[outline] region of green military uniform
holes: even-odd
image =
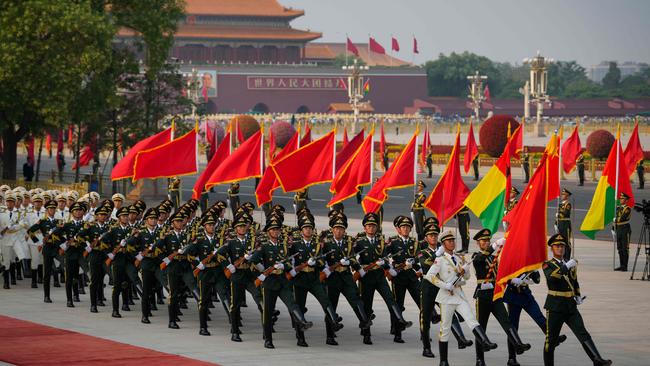
[[[576,165],[578,174],[579,182],[578,186],[582,186],[584,185],[585,175],[585,164],[584,157],[581,153],[576,160]]]
[[[100,245],[108,245],[108,257],[112,260],[110,269],[112,274],[113,284],[112,295],[113,317],[120,318],[119,309],[119,300],[120,294],[122,295],[123,307],[124,309],[128,308],[126,293],[128,284],[127,280],[126,267],[127,257],[125,253],[126,241],[131,232],[132,228],[128,226],[118,223],[109,230],[102,238]],[[121,207],[117,212],[117,217],[128,215],[128,207]]]
[[[307,196],[307,191],[305,190],[301,190],[303,191],[298,191],[294,196],[294,206],[296,214],[299,214],[302,210],[307,208],[307,202],[306,204]]]
[[[105,274],[104,267],[104,263],[106,259],[106,252],[110,247],[106,244],[101,242],[100,239],[102,235],[108,232],[109,228],[109,224],[96,221],[87,225],[77,234],[81,241],[87,243],[86,251],[89,251],[88,256],[88,261],[90,273],[90,288],[91,312],[97,312],[97,305],[104,306],[102,292]],[[101,214],[109,216],[108,208],[103,206],[96,208],[95,215]]]
[[[240,201],[239,194],[240,187],[239,183],[234,182],[230,186],[230,187],[227,192],[228,196],[228,200],[232,213],[234,219],[235,215],[235,214],[240,205]]]
[[[67,303],[67,307],[74,307],[73,301],[80,302],[79,295],[79,264],[83,257],[84,247],[76,236],[84,226],[84,222],[81,220],[70,220],[61,227],[57,227],[53,233],[59,238],[58,244],[65,253],[65,284]],[[74,203],[70,208],[71,212],[78,210],[85,211],[81,203]]]
[[[470,237],[469,228],[470,224],[470,220],[469,209],[467,206],[463,206],[460,210],[456,215],[456,217],[458,224],[458,230],[461,238],[462,244],[461,250],[459,252],[460,254],[464,254],[468,253]]]
[[[644,162],[642,158],[637,164],[636,169],[637,174],[638,178],[638,189],[644,189],[645,178],[644,177],[645,168],[644,167]]]
[[[631,227],[629,222],[631,217],[631,208],[625,204],[619,204],[616,209],[616,214],[614,222],[614,228],[616,236],[617,250],[619,255],[620,265],[616,270],[623,271],[627,271],[629,256],[629,247],[631,232]],[[621,192],[621,197],[629,198],[628,196]]]
[[[418,241],[424,240],[424,220],[425,216],[424,211],[424,204],[426,200],[426,197],[422,190],[427,187],[421,179],[418,183],[418,191],[415,195],[414,200],[411,207],[412,218],[414,222]]]
[[[435,309],[435,301],[438,291],[438,287],[426,280],[420,281],[419,296],[419,301],[420,315],[419,319],[420,325],[421,340],[423,345],[423,356],[433,358],[434,356],[431,350],[430,325],[432,322],[437,323],[441,320]],[[425,240],[420,245],[421,250],[418,257],[421,273],[427,273],[437,257],[437,248],[432,248]],[[434,235],[436,238],[440,231],[438,224],[438,219],[431,217],[426,220],[424,229],[425,235]]]
[[[524,181],[522,182],[526,183],[529,181],[530,175],[530,158],[528,153],[524,151],[522,159],[522,165],[524,172]]]
[[[611,365],[611,361],[602,359],[592,340],[590,335],[586,329],[581,315],[577,306],[585,300],[581,295],[577,275],[577,262],[572,259],[566,262],[561,258],[554,257],[543,264],[543,269],[548,289],[548,293],[544,307],[547,311],[547,320],[546,339],[544,349],[544,366],[554,366],[554,350],[558,342],[559,335],[563,324],[567,324],[581,343],[594,365],[603,366]],[[553,246],[557,245],[566,246],[566,240],[561,234],[557,234],[548,239],[548,245]]]
[[[556,222],[557,232],[567,239],[568,244],[566,247],[564,258],[568,261],[571,257],[571,253],[572,249],[571,245],[572,229],[571,221],[572,205],[568,198],[560,203],[556,217]],[[562,193],[570,195],[572,194],[569,191],[563,188]]]
[[[180,199],[181,201],[180,190],[181,180],[177,177],[176,177],[172,179],[171,180],[168,186],[168,195],[173,207],[177,209],[180,207]]]
[[[57,238],[50,235],[57,226],[63,226],[63,221],[48,216],[40,220],[28,229],[27,233],[33,242],[39,242],[36,236],[36,232],[40,232],[43,238],[43,243],[41,251],[43,258],[43,280],[44,302],[51,303],[50,292],[50,281],[53,274],[56,278],[56,274],[52,272],[54,268],[54,259],[57,255],[58,248],[56,245]],[[52,208],[56,208],[56,202],[51,200],[45,203],[46,209]]]

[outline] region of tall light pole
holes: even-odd
[[[467,76],[467,78],[470,82],[469,93],[468,97],[472,100],[475,118],[476,123],[480,122],[480,108],[481,104],[485,99],[483,92],[484,89],[483,86],[484,81],[488,79],[488,77],[484,75],[480,75],[478,70],[474,75]]]
[[[188,97],[192,102],[192,119],[195,119],[196,111],[196,106],[199,101],[199,84],[198,71],[194,68],[192,68],[192,72],[191,76],[187,81],[187,89]]]
[[[356,123],[358,122],[359,110],[360,103],[364,96],[363,89],[363,79],[362,72],[370,69],[367,65],[359,65],[356,58],[355,58],[352,65],[346,65],[342,67],[343,70],[348,72],[348,92],[349,102],[353,108],[353,122],[350,133],[355,134]]]
[[[547,94],[548,75],[546,67],[554,61],[552,59],[543,57],[538,50],[536,57],[524,59],[524,63],[531,65],[530,66],[530,94],[532,97],[533,101],[537,103],[537,115],[535,127],[536,134],[539,138],[544,136],[544,131],[541,118],[542,116],[544,103],[549,101],[549,97]]]

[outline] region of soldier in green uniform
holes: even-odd
[[[631,209],[628,205],[629,196],[622,192],[619,194],[619,204],[616,209],[616,214],[613,226],[614,226],[614,230],[617,244],[617,250],[619,255],[620,265],[619,267],[615,268],[615,271],[620,271],[625,272],[627,271],[629,255],[629,245],[631,233],[631,228],[629,223],[631,215]]]
[[[521,340],[517,331],[511,323],[504,303],[502,298],[493,300],[496,275],[498,270],[498,264],[497,260],[498,252],[505,243],[505,239],[501,239],[494,243],[490,243],[491,235],[491,230],[483,228],[474,237],[480,250],[473,254],[472,260],[476,275],[477,281],[477,286],[474,293],[474,297],[476,301],[477,320],[483,329],[487,329],[487,324],[491,314],[495,317],[506,333],[509,342],[513,344],[517,354],[521,354],[530,349],[530,344],[524,344]],[[476,365],[485,365],[483,348],[477,338],[476,345]],[[497,250],[497,254],[493,253]]]
[[[393,255],[391,265],[390,263],[387,276],[391,283],[391,289],[396,302],[401,310],[405,310],[404,303],[407,290],[415,303],[419,305],[419,291],[420,283],[419,278],[422,274],[419,263],[417,259],[419,255],[419,242],[410,236],[413,225],[413,221],[408,217],[400,215],[394,219],[393,223],[398,235],[389,237],[388,252]],[[404,343],[401,334],[402,332],[395,317],[391,315],[391,327],[395,343]]]
[[[104,263],[106,259],[106,252],[109,246],[101,242],[101,236],[109,231],[109,226],[107,222],[110,212],[110,206],[102,205],[95,209],[95,220],[92,224],[88,224],[79,232],[78,237],[81,241],[87,244],[85,249],[87,253],[90,273],[90,297],[91,303],[90,312],[94,313],[98,312],[97,306],[104,306],[102,295],[102,290],[104,283],[105,272],[104,271]]]
[[[33,242],[39,242],[36,233],[40,232],[42,236],[42,241],[41,252],[43,256],[43,280],[44,302],[51,303],[50,292],[50,281],[53,274],[56,279],[56,273],[53,273],[54,265],[54,259],[57,255],[58,248],[56,245],[57,238],[51,235],[57,226],[63,226],[63,221],[55,218],[57,204],[54,200],[50,200],[45,203],[46,213],[46,217],[41,219],[27,230],[27,233]]]
[[[118,223],[111,228],[101,239],[100,244],[109,246],[107,255],[111,262],[110,268],[113,280],[112,299],[112,317],[117,318],[121,318],[119,311],[119,298],[121,293],[123,302],[123,308],[128,308],[126,296],[127,284],[128,286],[126,271],[126,257],[125,250],[127,237],[130,235],[132,228],[128,226],[128,207],[123,206],[118,209],[116,213]]]
[[[553,257],[542,265],[548,288],[548,293],[544,307],[547,311],[547,322],[546,339],[544,349],[544,366],[554,366],[554,349],[558,343],[558,339],[563,324],[567,324],[578,339],[589,357],[595,366],[608,366],[612,364],[612,360],[606,360],[601,357],[590,335],[586,329],[581,315],[577,307],[586,299],[581,294],[577,278],[577,261],[574,259],[564,262],[564,250],[568,241],[559,233],[549,237],[548,244],[552,248]]]
[[[584,155],[582,153],[578,155],[576,162],[576,166],[578,174],[579,182],[578,186],[582,186],[584,185],[585,169]]]
[[[335,312],[338,305],[339,298],[341,294],[345,297],[359,320],[359,327],[362,329],[368,329],[372,324],[365,311],[363,303],[359,294],[359,290],[352,277],[351,266],[357,263],[353,249],[354,243],[354,238],[344,233],[348,226],[347,219],[343,213],[331,215],[329,222],[331,236],[330,234],[324,243],[322,251],[328,254],[325,258],[327,264],[322,271],[320,277],[325,279],[327,294]],[[326,344],[331,345],[338,345],[335,339],[336,336],[334,328],[328,323],[326,323],[326,329],[327,335]]]
[[[458,224],[458,229],[462,242],[462,246],[460,251],[458,251],[458,254],[466,254],[468,253],[470,237],[469,230],[470,221],[469,208],[466,206],[462,206],[462,207],[455,216],[457,220]]]
[[[233,219],[235,216],[235,214],[240,205],[240,201],[239,194],[240,186],[238,182],[230,183],[230,187],[227,192],[228,198],[228,202],[232,213]]]
[[[426,197],[424,193],[424,189],[426,188],[426,184],[420,179],[417,184],[417,192],[415,195],[414,200],[411,206],[411,213],[412,219],[415,224],[416,231],[418,242],[424,239],[423,225],[425,217],[424,210],[424,204],[426,200]]]
[[[258,247],[249,259],[261,273],[257,278],[261,282],[264,306],[262,315],[264,347],[270,349],[275,348],[272,339],[274,318],[276,317],[275,305],[278,297],[283,301],[292,317],[296,330],[303,332],[314,324],[305,320],[303,309],[294,301],[292,286],[286,275],[287,271],[293,269],[290,259],[290,250],[288,239],[281,236],[282,222],[275,216],[271,216],[264,227],[268,240]]]
[[[644,165],[644,160],[642,159],[637,163],[636,170],[638,178],[638,189],[644,189],[644,181],[645,183],[644,174],[645,170]]]
[[[380,294],[387,306],[392,316],[396,318],[398,323],[396,329],[402,330],[411,326],[412,322],[405,320],[402,315],[402,311],[396,302],[384,276],[384,270],[390,269],[385,259],[389,251],[386,248],[383,235],[377,235],[378,222],[378,218],[377,214],[370,212],[365,215],[362,221],[364,228],[364,232],[357,237],[354,248],[355,253],[361,253],[357,264],[352,265],[358,274],[360,291],[366,312],[372,319],[373,310],[372,309],[375,290]],[[370,329],[362,329],[363,339],[364,344],[372,344]]]
[[[84,226],[82,218],[85,212],[85,208],[82,203],[75,202],[70,207],[72,219],[66,223],[62,227],[58,227],[52,234],[61,239],[57,242],[60,249],[65,252],[65,284],[67,303],[67,307],[74,307],[73,300],[80,303],[78,285],[79,287],[79,262],[82,257],[83,249],[82,245],[76,237],[78,233]]]
[[[478,181],[479,177],[479,156],[477,155],[472,162],[473,171],[474,175],[474,180],[477,181]]]
[[[529,182],[530,172],[530,158],[528,152],[528,147],[524,147],[524,150],[522,158],[522,165],[524,172],[524,183],[528,183]]]
[[[440,318],[435,309],[435,300],[438,288],[429,281],[421,281],[420,286],[420,296],[419,300],[420,310],[420,330],[423,349],[422,356],[430,358],[435,357],[431,349],[430,324],[439,322]],[[437,256],[438,245],[437,240],[440,230],[438,221],[435,217],[431,217],[425,220],[424,230],[425,238],[421,246],[419,257],[420,270],[424,273],[428,271]]]
[[[180,202],[181,198],[180,191],[181,180],[177,177],[175,177],[170,180],[170,182],[168,186],[168,195],[169,199],[171,202],[173,207],[177,209],[180,207]]]
[[[344,326],[338,322],[339,317],[336,313],[319,279],[320,270],[324,265],[325,261],[321,256],[328,253],[322,251],[323,241],[315,241],[314,232],[314,222],[312,216],[306,215],[299,219],[299,225],[301,237],[290,244],[289,251],[290,255],[296,254],[293,260],[296,265],[288,271],[292,280],[295,302],[304,313],[308,293],[310,293],[317,299],[326,315],[325,320],[329,327],[336,332]],[[308,347],[303,331],[298,326],[296,330],[297,345],[303,347]],[[299,272],[295,271],[299,268]]]
[[[516,187],[512,186],[510,192],[510,198],[508,202],[506,204],[506,208],[504,214],[506,214],[513,209],[516,205],[518,201],[518,198],[517,198],[520,193]]]
[[[572,193],[565,188],[561,192],[561,199],[556,216],[555,228],[557,233],[561,234],[565,238],[567,238],[568,245],[565,251],[565,260],[569,260],[571,257],[571,250],[572,252],[571,243],[572,232],[571,221],[572,205],[569,199]]]
[[[306,204],[307,196],[307,191],[308,190],[304,189],[302,190],[297,192],[294,196],[294,208],[297,216],[299,217],[302,210],[307,208],[307,202]]]

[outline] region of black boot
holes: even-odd
[[[299,309],[297,308],[292,311],[292,314],[297,325],[299,329],[303,331],[308,329],[312,327],[313,323],[305,320],[303,312]]]
[[[592,339],[590,339],[581,343],[587,354],[592,361],[595,366],[610,366],[612,363],[612,361],[603,359],[599,353]]]
[[[394,317],[395,317],[398,323],[398,324],[402,330],[408,328],[412,326],[412,322],[410,321],[406,321],[403,317],[402,312],[398,305],[397,304],[393,304],[390,308]]]
[[[448,355],[448,342],[444,342],[440,341],[439,344],[440,361],[439,365],[442,366],[449,366],[448,359],[447,361]]]
[[[548,351],[546,346],[545,345],[543,354],[544,366],[554,366],[554,347],[548,347]]]
[[[200,330],[199,334],[205,336],[210,336],[210,332],[207,329],[207,323],[208,319],[207,312],[207,308],[204,308],[200,307],[199,310],[199,316]]]
[[[37,277],[35,271],[34,271],[32,276],[31,277],[31,288],[38,288],[37,283]]]
[[[476,358],[476,366],[486,366],[484,359],[484,353],[483,348],[479,339],[477,337],[475,346]]]
[[[23,271],[23,263],[22,261],[18,261],[15,263],[16,279],[19,280],[23,280],[23,275],[22,277]]]
[[[300,347],[308,347],[308,345],[306,341],[304,336],[304,332],[300,330],[296,330],[297,345]]]
[[[422,353],[423,357],[431,358],[435,357],[432,351],[431,350],[431,346],[430,335],[424,332],[421,332],[421,338],[423,346],[423,351]]]
[[[473,345],[473,341],[466,339],[459,322],[458,322],[455,317],[453,323],[452,321],[451,330],[452,334],[453,334],[457,341],[458,345],[458,349],[463,349],[467,347],[469,347]]]
[[[35,276],[35,271],[32,271],[31,268],[31,259],[25,259],[22,261],[24,268],[24,277],[26,278],[30,278],[33,276]]]
[[[9,269],[10,279],[11,285],[16,285],[16,268],[15,263],[11,263]]]
[[[57,273],[55,272],[53,275],[53,287],[59,288],[60,287],[61,287],[59,280],[59,277]]]
[[[168,328],[173,329],[178,329],[180,328],[176,322],[175,306],[171,304],[168,307],[169,317],[169,321]]]
[[[98,311],[97,306],[93,305],[91,305],[90,312],[93,313],[98,313]]]
[[[484,352],[488,352],[489,351],[497,348],[497,344],[491,342],[488,338],[485,332],[481,326],[476,326],[472,331],[478,341],[480,341],[483,348]]]
[[[141,320],[141,323],[146,324],[150,324],[150,319],[149,321],[148,316],[143,316]]]
[[[370,329],[362,329],[361,332],[363,336],[363,343],[367,345],[372,345],[373,343],[371,339],[371,336]]]
[[[508,341],[508,357],[507,366],[520,366],[516,358],[516,353],[515,348],[512,342]]]
[[[326,309],[326,322],[329,321],[331,326],[335,333],[336,332],[337,332],[345,326],[337,320],[340,318],[338,316],[331,305],[329,305]]]
[[[37,283],[42,284],[43,282],[43,265],[38,265],[37,268]]]
[[[3,273],[3,277],[4,283],[3,288],[6,289],[10,289],[10,274],[5,270]]]
[[[531,344],[523,343],[520,338],[517,331],[514,327],[512,327],[508,329],[507,334],[509,342],[510,343],[512,343],[515,348],[515,350],[518,355],[523,354],[523,353],[531,348]]]
[[[359,327],[362,329],[369,329],[372,324],[372,320],[369,319],[362,304],[360,302],[354,309],[354,311],[358,318],[360,322]]]

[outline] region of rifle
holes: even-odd
[[[269,267],[265,269],[261,274],[265,277],[271,274],[275,269],[275,264],[279,263],[283,263],[288,261],[292,259],[299,254],[300,254],[301,250],[292,255],[280,261],[275,263]],[[255,286],[258,287],[262,284],[262,281],[258,278],[256,278],[255,282]]]
[[[173,253],[166,257],[170,261],[174,259],[177,255],[182,254],[184,254],[189,246],[189,245],[179,250],[182,252],[180,254],[179,251],[178,250],[173,252]],[[163,270],[167,267],[167,264],[163,261],[160,265],[160,269]]]
[[[406,265],[406,261],[405,262],[398,264],[397,265],[392,268],[397,272],[404,270],[405,270]],[[389,270],[385,270],[384,272],[387,279],[391,281],[393,280],[393,276],[391,275]],[[422,277],[422,273],[420,272],[416,272],[416,276],[419,278],[420,277]],[[406,260],[410,259],[415,259],[413,258],[409,258]]]
[[[217,250],[215,249],[212,253],[202,260],[200,263],[204,265],[210,262],[215,255],[217,254]],[[194,269],[193,272],[194,277],[198,277],[198,275],[201,270],[198,267]]]
[[[58,222],[57,225],[57,226],[51,228],[47,234],[43,237],[42,241],[43,245],[39,246],[38,247],[38,251],[41,252],[42,252],[43,248],[42,248],[46,243],[49,239],[52,234],[58,226]]]
[[[301,272],[304,268],[308,266],[308,261],[306,261],[293,268],[297,274],[298,273]],[[314,258],[315,260],[319,260],[325,257],[333,252],[335,250],[331,250],[326,253],[320,255]],[[288,271],[286,274],[287,279],[289,280],[293,279],[293,277]]]
[[[109,232],[107,231],[100,236],[94,239],[92,243],[88,243],[91,248],[94,249],[98,242],[103,240],[104,236]],[[83,255],[85,257],[87,257],[89,254],[90,253],[86,250],[84,250]]]
[[[237,259],[233,264],[234,267],[238,267],[246,261],[245,256],[245,255]],[[228,280],[229,279],[230,279],[232,275],[232,274],[228,269],[224,269],[224,274]],[[249,254],[248,252],[247,254]]]
[[[154,243],[149,246],[145,247],[146,248],[142,251],[140,251],[139,255],[141,255],[144,257],[152,250],[155,245],[155,243]],[[139,267],[141,263],[141,260],[136,259],[134,263],[135,267]]]
[[[113,249],[112,253],[111,253],[113,257],[118,254],[119,251],[126,248],[126,244],[125,240],[127,239],[122,239],[123,242],[124,240],[124,246],[122,246],[122,242]],[[113,260],[110,257],[110,256],[106,259],[105,264],[108,266],[110,266]]]
[[[364,272],[367,272],[376,268],[377,268],[377,261],[375,261],[367,265],[362,268]],[[385,261],[389,259],[395,255],[397,255],[401,254],[403,250],[400,249],[397,253],[392,253],[384,257],[380,258],[381,260]],[[361,274],[357,271],[356,271],[353,276],[354,281],[358,281],[361,277]]]
[[[334,271],[338,268],[342,266],[343,266],[340,262],[340,261],[336,263],[329,267],[330,271]],[[321,272],[319,276],[320,282],[325,282],[325,281],[327,278],[328,277],[324,274],[326,273]],[[365,248],[355,254],[358,255],[366,251],[369,248]],[[347,259],[347,257],[342,258],[345,259]]]

